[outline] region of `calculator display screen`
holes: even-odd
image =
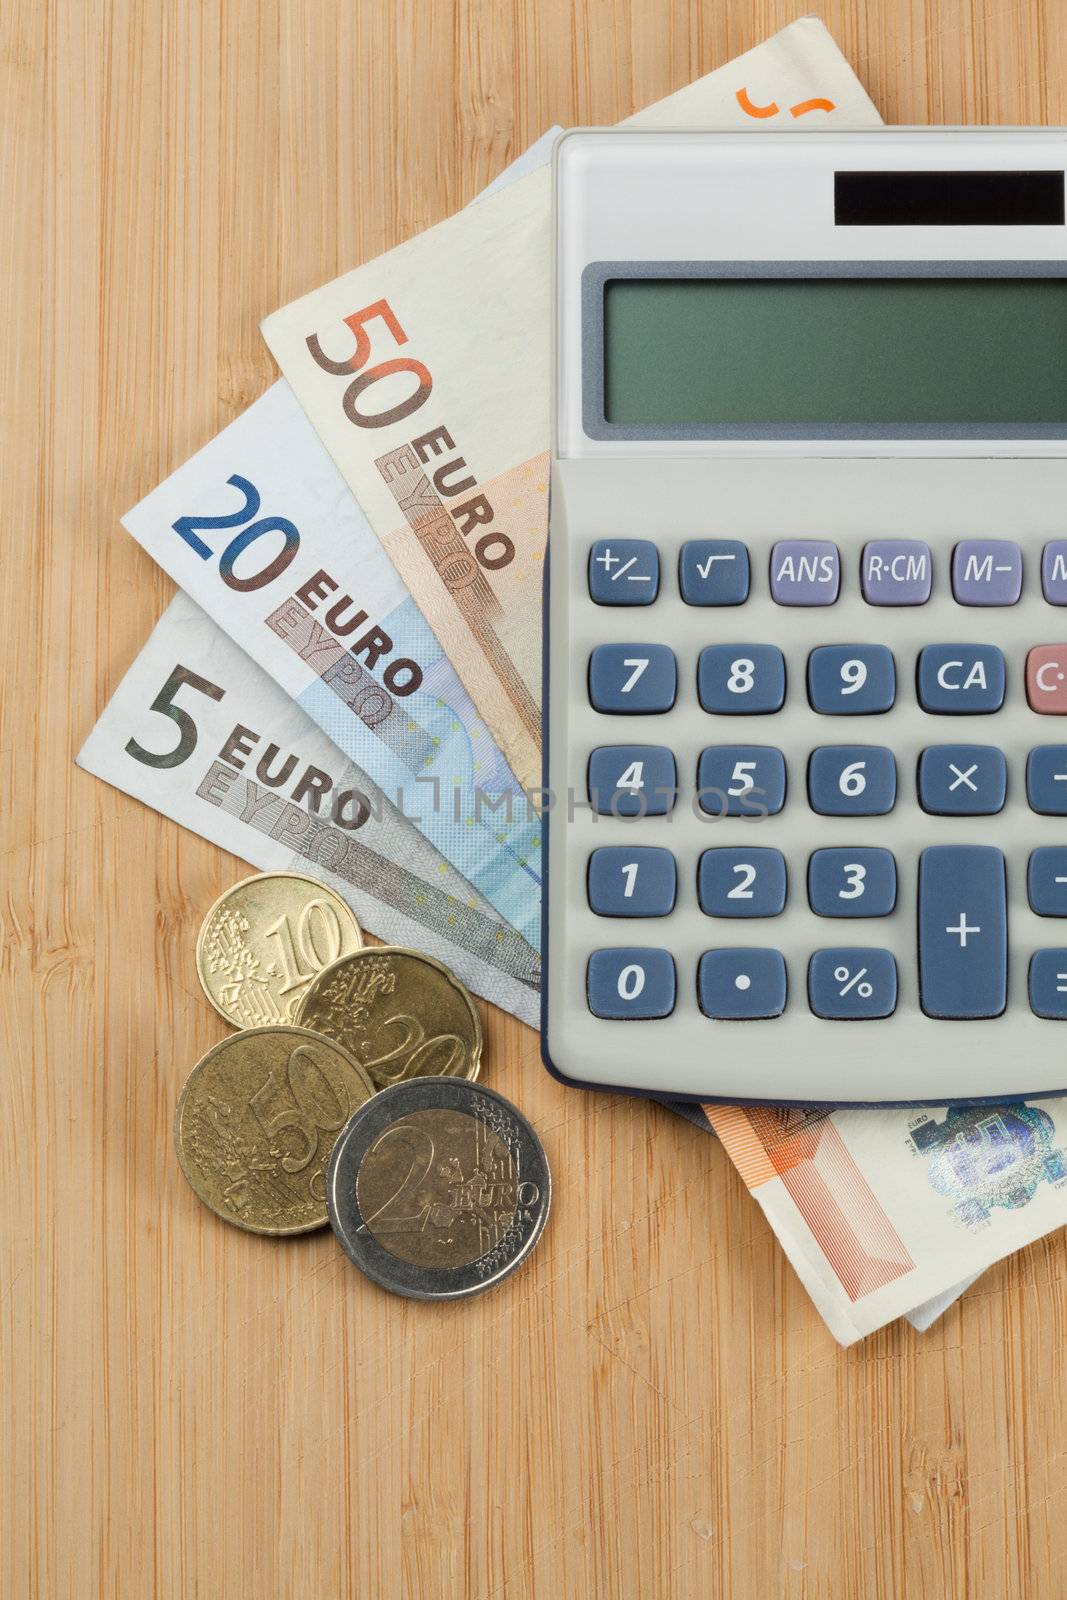
[[[608,280],[604,293],[604,421],[633,427],[769,424],[773,425],[1067,423],[1067,278],[958,277],[930,278],[652,278]]]

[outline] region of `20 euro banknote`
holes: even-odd
[[[367,774],[343,756],[307,715],[184,594],[177,594],[120,684],[77,757],[78,765],[259,868],[301,871],[326,883],[351,905],[362,925],[388,942],[417,947],[450,966],[470,989],[533,1026],[537,1022],[540,982],[540,956],[403,817]]]
[[[140,544],[376,784],[449,862],[529,941],[538,942],[541,880],[539,821],[457,676],[287,384],[282,379],[122,519]],[[507,185],[546,160],[557,130],[552,130],[500,174],[479,199]]]
[[[262,327],[268,344],[521,784],[539,783],[541,581],[547,522],[550,371],[552,341],[550,175],[543,169],[268,317]],[[632,125],[753,128],[879,122],[875,108],[820,21],[806,17],[732,62],[628,120]]]

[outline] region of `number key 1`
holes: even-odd
[[[592,852],[589,861],[587,887],[590,908],[598,915],[620,917],[647,917],[668,915],[674,909],[677,880],[676,865],[672,853],[665,848],[644,846],[601,847]]]

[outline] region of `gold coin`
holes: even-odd
[[[377,1089],[415,1077],[450,1076],[474,1080],[480,1069],[482,1034],[480,1018],[468,991],[443,964],[425,955],[399,947],[364,948],[333,963],[307,988],[298,1010],[297,1023],[338,1041],[362,1064]]]
[[[232,886],[210,908],[199,933],[196,951],[197,970],[207,997],[227,1022],[238,1028],[260,1027],[293,1022],[298,1005],[308,986],[329,964],[363,946],[362,934],[348,904],[322,884],[296,873],[275,872],[254,875]]]
[[[360,1064],[333,1041],[297,1026],[249,1028],[214,1045],[194,1068],[180,1096],[175,1116],[175,1142],[182,1171],[201,1200],[221,1218],[249,1231],[279,1236],[306,1232],[326,1225],[325,1170],[334,1142],[351,1115],[375,1093],[372,1083]]]

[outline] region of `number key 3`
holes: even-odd
[[[895,859],[889,850],[879,847],[865,848],[826,848],[815,851],[810,857],[808,871],[808,894],[811,911],[825,917],[864,917],[889,915],[895,908],[897,892],[897,879]]]

